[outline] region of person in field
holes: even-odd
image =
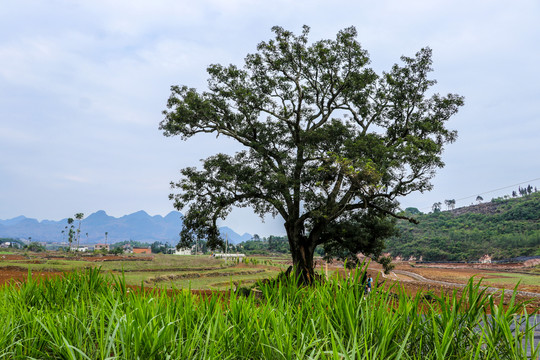
[[[370,274],[367,279],[367,291],[368,295],[370,293],[372,288],[373,279]]]

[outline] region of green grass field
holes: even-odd
[[[484,279],[484,283],[491,284],[495,286],[499,284],[510,285],[514,285],[518,284],[525,285],[534,285],[538,286],[540,280],[538,275],[532,275],[516,273],[489,273],[489,278]]]
[[[511,325],[523,322],[528,325],[529,317],[521,304],[513,302],[504,307],[470,281],[463,297],[430,294],[428,301],[421,294],[411,298],[398,287],[388,289],[381,287],[366,295],[359,281],[362,271],[349,278],[337,278],[309,287],[298,287],[294,281],[283,280],[278,284],[260,284],[258,293],[245,296],[233,292],[200,297],[184,290],[173,293],[158,291],[143,292],[130,290],[122,277],[92,268],[47,280],[30,280],[21,284],[0,286],[0,345],[0,358],[11,359],[242,359],[367,359],[529,359],[528,351],[535,358],[540,354],[534,343],[534,330],[526,324],[522,330],[511,331]]]

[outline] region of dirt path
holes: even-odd
[[[422,276],[413,272],[402,270],[393,270],[397,274],[401,274],[412,278],[417,281],[438,285],[463,288],[466,287],[466,284],[455,283],[429,279]],[[516,293],[522,296],[536,298],[540,298],[540,294],[538,293],[522,291],[517,290]],[[508,289],[503,289],[494,287],[481,286],[482,289],[486,289],[490,292],[495,293],[501,292],[504,290],[508,293]],[[406,280],[400,280],[403,281],[408,281]]]

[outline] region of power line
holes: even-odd
[[[464,200],[478,196],[487,194],[506,189],[525,184],[539,180],[540,180],[540,177],[534,179],[525,181],[515,184],[495,189],[480,193],[476,195],[473,195],[461,198],[456,200],[456,202],[459,201]],[[432,207],[426,207],[421,210],[424,210]]]
[[[496,189],[481,193],[476,196],[483,195],[497,191],[503,190],[509,188],[510,188],[521,185],[527,183],[534,182],[532,181],[540,180],[540,178],[535,178],[537,179],[534,179],[522,182],[512,185],[511,185]],[[458,199],[456,201],[464,200],[475,196],[476,195],[471,195],[473,196],[470,196]]]

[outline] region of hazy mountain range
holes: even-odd
[[[133,240],[143,242],[150,242],[159,241],[174,244],[178,243],[181,228],[183,215],[179,212],[173,211],[163,217],[159,215],[151,216],[144,211],[140,211],[118,218],[107,215],[105,211],[100,210],[84,218],[81,224],[81,244],[89,243],[91,244],[105,241],[105,232],[108,232],[108,242],[112,243],[127,240]],[[0,237],[23,238],[27,239],[31,237],[33,241],[58,242],[67,241],[67,230],[63,236],[62,230],[66,230],[67,218],[57,221],[45,220],[41,221],[23,216],[19,216],[12,219],[0,220]],[[251,235],[247,233],[240,235],[227,227],[221,227],[220,231],[223,236],[227,235],[228,240],[232,243],[237,243],[251,239]],[[73,225],[78,229],[78,223],[76,219]]]

